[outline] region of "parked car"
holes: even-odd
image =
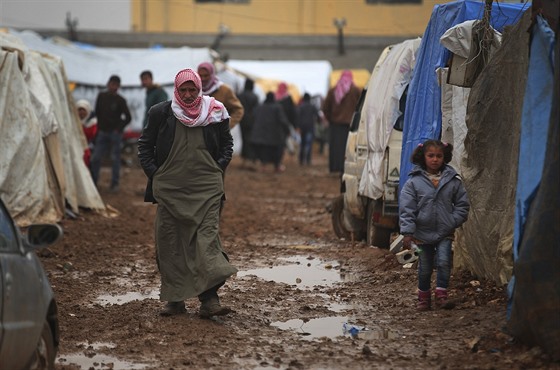
[[[389,248],[391,234],[398,231],[398,192],[402,144],[403,119],[406,102],[406,92],[411,79],[415,61],[415,54],[420,44],[420,38],[387,47],[382,53],[373,70],[368,84],[364,90],[355,110],[346,146],[344,171],[341,180],[341,193],[331,204],[333,229],[338,237],[357,240],[366,239],[367,244],[383,248]]]
[[[54,363],[59,343],[59,326],[56,301],[46,274],[35,251],[57,241],[63,235],[60,226],[53,224],[37,224],[27,227],[24,235],[18,227],[0,198],[0,370],[39,369],[54,369]]]

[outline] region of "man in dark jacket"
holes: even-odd
[[[253,147],[250,141],[250,137],[254,121],[254,110],[259,104],[258,96],[254,92],[254,80],[247,78],[245,82],[244,89],[237,97],[243,106],[244,110],[244,115],[240,122],[241,133],[242,137],[242,143],[241,156],[243,160],[243,166],[247,160],[253,162],[256,160],[256,155]]]
[[[163,102],[168,100],[168,96],[164,89],[159,85],[155,84],[153,81],[153,75],[151,71],[145,69],[140,75],[141,83],[144,88],[146,88],[145,111],[143,122],[143,127],[145,127],[147,123],[147,118],[149,109],[153,106],[158,103]]]
[[[223,174],[231,159],[233,151],[233,140],[229,127],[229,115],[223,104],[211,97],[202,95],[202,83],[199,75],[191,69],[185,69],[176,74],[174,94],[171,101],[160,103],[150,109],[148,122],[138,142],[138,153],[141,165],[148,179],[148,187],[144,200],[158,203],[155,221],[155,235],[157,262],[161,277],[160,299],[167,302],[160,314],[166,316],[186,313],[185,299],[197,297],[201,303],[199,313],[202,318],[226,315],[232,310],[220,304],[218,290],[237,270],[230,264],[219,237],[219,212],[224,194]]]
[[[320,116],[318,108],[311,103],[311,96],[305,92],[302,102],[297,108],[296,122],[299,130],[300,130],[301,140],[299,158],[300,165],[311,165],[312,147],[314,139],[314,132],[316,123],[320,121]]]
[[[262,170],[264,171],[267,164],[272,163],[276,172],[283,172],[285,168],[282,162],[286,138],[290,131],[290,123],[287,118],[281,105],[275,101],[274,93],[268,92],[264,103],[255,109],[255,121],[250,140],[254,146],[258,158],[262,164]]]
[[[121,155],[122,137],[125,126],[131,122],[131,115],[125,98],[117,93],[120,86],[121,81],[119,76],[112,75],[109,80],[107,85],[108,89],[98,94],[96,101],[95,110],[98,122],[98,130],[95,142],[95,148],[91,160],[91,172],[93,181],[97,185],[101,165],[101,161],[106,152],[110,150],[112,163],[112,176],[110,188],[112,192],[118,192],[119,186]]]

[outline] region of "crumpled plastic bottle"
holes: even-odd
[[[354,325],[346,323],[343,323],[343,333],[345,334],[349,334],[354,337],[358,335],[358,333],[364,329]]]

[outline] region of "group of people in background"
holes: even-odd
[[[197,296],[200,302],[199,315],[204,318],[228,314],[231,310],[219,302],[218,290],[236,270],[230,263],[219,238],[219,222],[225,196],[224,186],[226,169],[233,156],[233,140],[231,129],[239,123],[243,141],[241,156],[244,161],[261,163],[263,169],[271,163],[275,172],[284,172],[283,156],[287,148],[294,155],[296,145],[290,146],[290,139],[300,136],[298,160],[301,165],[310,165],[316,126],[324,121],[320,108],[311,103],[311,96],[306,93],[299,103],[295,104],[287,84],[280,83],[277,90],[268,92],[262,105],[254,90],[254,81],[247,79],[244,90],[238,95],[217,77],[213,63],[201,63],[196,70],[185,69],[176,74],[173,95],[169,101],[166,91],[153,82],[152,71],[143,71],[140,75],[142,86],[146,89],[145,110],[142,133],[138,141],[138,159],[148,179],[144,200],[157,204],[155,227],[156,258],[161,280],[160,299],[166,302],[160,314],[164,316],[172,316],[186,312],[185,300]],[[119,191],[122,140],[124,128],[132,121],[126,99],[118,93],[121,83],[119,76],[114,75],[109,78],[106,90],[97,95],[94,118],[91,105],[85,99],[77,102],[78,111],[88,143],[88,150],[84,156],[96,187],[99,181],[101,161],[109,152],[112,163],[110,191]],[[340,158],[330,157],[330,172],[340,170],[344,162],[342,145],[346,139],[350,117],[345,110],[353,103],[355,87],[349,74],[345,74],[328,97],[323,108],[331,124],[345,128],[332,130],[332,135],[341,135],[329,143]]]
[[[262,105],[254,91],[254,81],[246,79],[244,90],[238,95],[218,78],[211,63],[201,63],[197,70],[185,69],[178,72],[175,78],[173,95],[170,101],[164,90],[153,82],[152,72],[146,70],[139,75],[146,90],[144,126],[138,142],[138,157],[147,179],[144,201],[156,204],[155,231],[156,258],[161,280],[160,299],[166,302],[160,313],[163,317],[186,313],[185,299],[197,297],[200,302],[199,315],[204,319],[228,314],[232,310],[219,302],[218,289],[236,272],[222,246],[219,234],[220,217],[225,197],[224,183],[226,170],[233,156],[233,138],[230,129],[240,123],[243,142],[242,161],[260,161],[263,167],[271,163],[275,172],[284,172],[283,157],[289,140],[297,132],[300,138],[299,164],[310,165],[312,156],[312,148],[318,125],[329,123],[329,172],[339,174],[343,172],[346,143],[352,118],[361,93],[354,83],[351,71],[344,71],[335,86],[329,90],[321,109],[312,103],[310,94],[305,93],[301,101],[295,104],[285,83],[280,83],[276,92],[268,91]],[[452,242],[455,229],[466,221],[469,208],[468,198],[459,176],[449,164],[452,154],[452,145],[433,140],[419,145],[411,158],[415,166],[403,188],[400,204],[400,227],[405,247],[410,248],[414,242],[422,247],[418,276],[418,311],[431,308],[431,278],[435,258],[438,265],[435,294],[436,307],[450,308],[447,293],[451,264]],[[112,161],[111,191],[118,191],[119,181],[121,142],[124,128],[132,120],[126,101],[119,93],[120,77],[110,76],[106,90],[98,94],[95,106],[96,117],[92,117],[92,107],[85,99],[76,103],[91,154],[86,150],[85,160],[89,165],[94,183],[98,183],[101,160],[106,153],[110,153]]]
[[[272,164],[274,172],[283,172],[285,168],[282,162],[286,150],[295,155],[294,138],[297,138],[299,146],[298,160],[300,165],[310,165],[312,160],[313,145],[314,141],[320,141],[320,154],[326,140],[323,133],[328,126],[329,164],[330,173],[342,174],[344,168],[345,150],[351,120],[357,103],[360,97],[361,91],[354,83],[351,71],[345,69],[336,85],[330,89],[321,107],[314,104],[310,93],[305,93],[299,103],[295,104],[289,91],[287,84],[283,82],[279,84],[276,92],[268,92],[263,103],[259,104],[255,94],[252,90],[254,85],[253,81],[247,79],[243,95],[242,103],[245,107],[246,116],[241,125],[243,144],[241,155],[243,163],[261,161],[263,171],[268,164]]]
[[[104,157],[109,153],[111,161],[111,170],[110,191],[115,192],[119,191],[121,159],[121,153],[124,129],[131,122],[132,118],[126,99],[117,92],[121,86],[121,78],[117,75],[111,75],[107,83],[107,89],[98,94],[95,103],[95,110],[85,98],[76,102],[77,110],[88,145],[84,153],[84,160],[90,171],[94,184],[98,186],[101,164]],[[145,104],[146,108],[143,123],[144,127],[147,122],[147,112],[153,105],[167,100],[168,96],[162,87],[154,83],[151,71],[147,70],[140,73],[141,84],[146,90]]]
[[[313,143],[319,141],[321,152],[328,139],[329,154],[329,172],[339,174],[343,172],[345,149],[351,117],[361,92],[353,82],[351,71],[344,71],[336,85],[330,89],[321,107],[313,102],[307,92],[296,105],[285,82],[281,82],[275,92],[268,92],[262,104],[254,90],[256,84],[250,78],[246,78],[244,90],[238,95],[226,84],[219,79],[212,63],[205,62],[198,65],[197,72],[201,79],[202,87],[202,94],[212,97],[224,104],[230,116],[230,129],[240,123],[242,142],[241,157],[245,168],[260,161],[262,171],[266,171],[267,166],[272,165],[273,172],[282,173],[285,169],[283,162],[286,151],[293,155],[299,148],[298,159],[300,165],[310,165],[312,160]],[[121,83],[119,76],[114,75],[109,78],[106,90],[98,94],[94,107],[85,99],[77,101],[78,114],[82,123],[88,146],[84,154],[84,160],[90,170],[94,183],[98,185],[101,162],[106,155],[110,155],[112,172],[110,184],[110,190],[116,193],[119,189],[119,183],[123,134],[124,128],[131,120],[131,115],[125,98],[118,93]],[[147,126],[148,112],[152,106],[168,100],[168,95],[162,87],[154,83],[152,71],[146,70],[140,73],[141,84],[146,89],[145,110],[142,127]],[[326,130],[328,138],[323,137]]]

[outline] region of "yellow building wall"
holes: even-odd
[[[227,26],[232,34],[243,35],[337,35],[337,29],[333,19],[345,19],[346,24],[343,28],[344,35],[361,36],[417,36],[423,34],[434,6],[449,1],[423,0],[421,4],[367,4],[365,0],[251,0],[247,3],[197,3],[193,0],[131,0],[132,23],[131,30],[141,32],[159,32],[209,34],[217,34],[221,24]]]

